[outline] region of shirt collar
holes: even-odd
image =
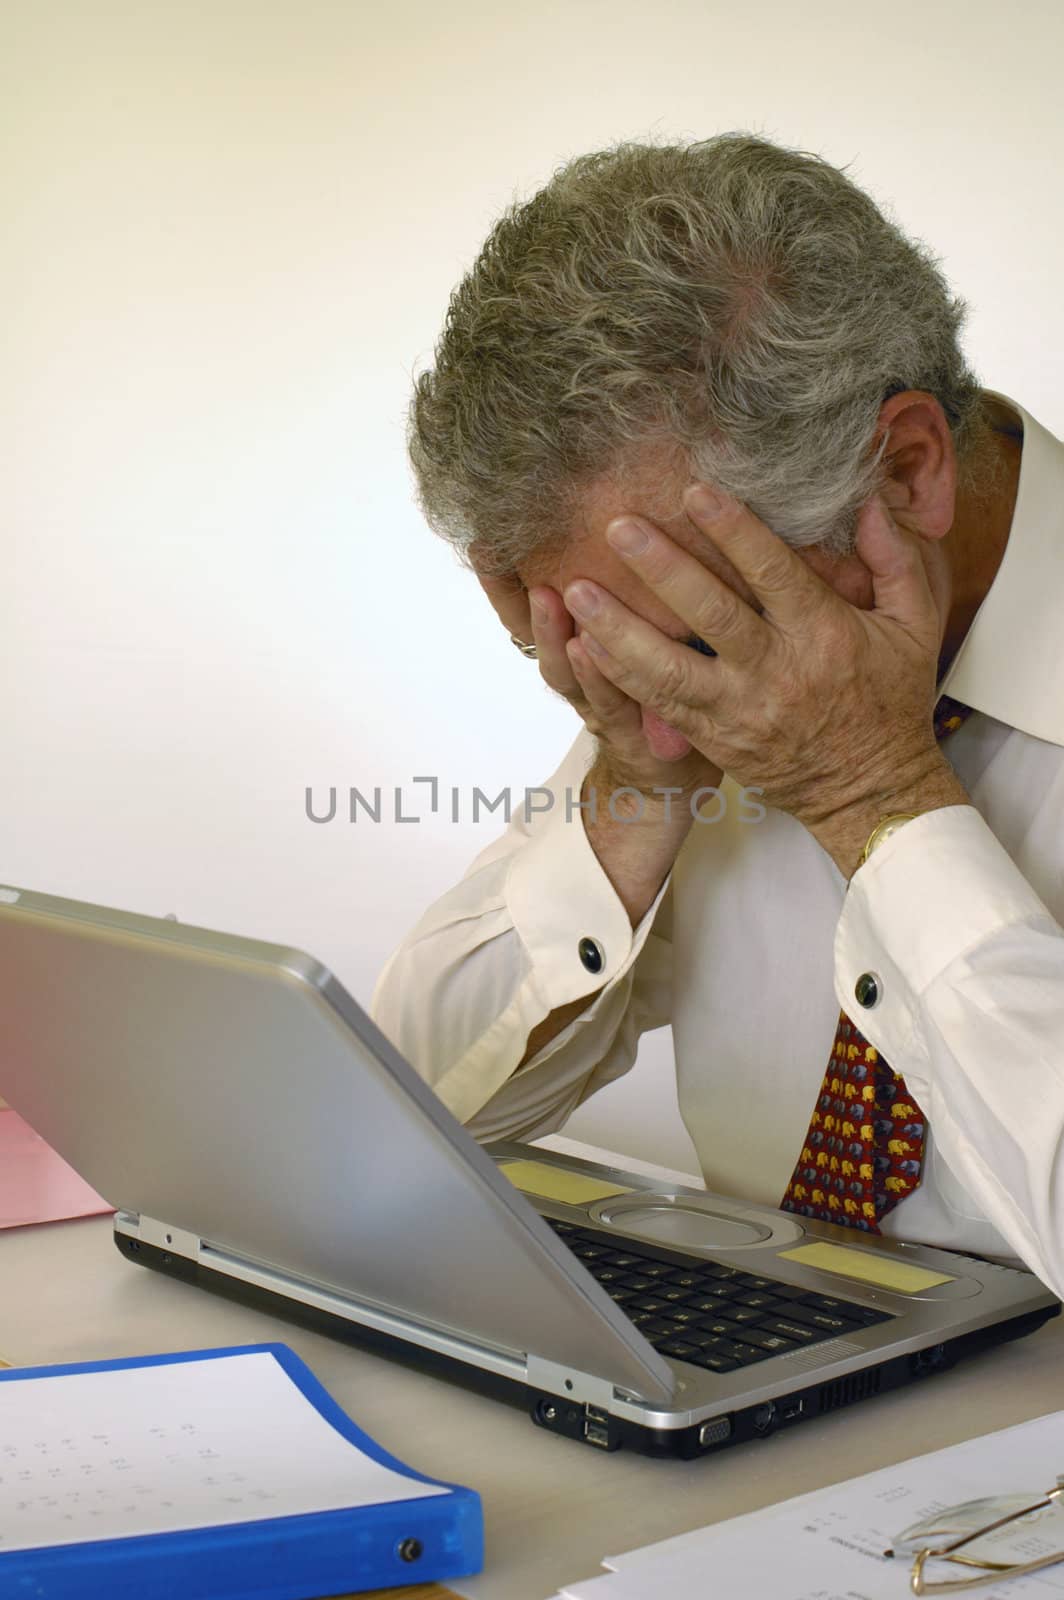
[[[1064,613],[1064,446],[1015,402],[1003,395],[991,393],[991,397],[1013,409],[1023,423],[1023,445],[1016,501],[1005,553],[993,582],[939,690],[1000,722],[1051,743],[1064,745],[1064,648],[1061,641],[1061,618]]]

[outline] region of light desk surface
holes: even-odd
[[[1056,1318],[1032,1337],[1002,1346],[935,1378],[808,1423],[767,1441],[740,1446],[700,1462],[657,1462],[623,1452],[607,1455],[539,1430],[516,1409],[125,1262],[112,1244],[110,1217],[0,1232],[0,1356],[18,1365],[82,1361],[279,1339],[295,1349],[344,1408],[382,1445],[426,1473],[472,1485],[483,1496],[488,1550],[483,1575],[450,1586],[472,1600],[546,1600],[565,1582],[595,1575],[603,1555],[620,1552],[1059,1408],[1064,1394],[1064,1318]]]

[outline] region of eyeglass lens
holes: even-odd
[[[899,1534],[892,1545],[895,1556],[915,1555],[921,1548],[941,1549],[1007,1518],[1005,1525],[981,1534],[963,1546],[963,1554],[968,1560],[1007,1564],[1030,1561],[1064,1549],[1064,1510],[1058,1498],[1045,1505],[1045,1492],[1035,1492],[979,1499],[936,1511]]]

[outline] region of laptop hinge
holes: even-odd
[[[527,1359],[527,1380],[529,1387],[565,1398],[606,1408],[620,1395],[611,1381],[579,1371],[572,1367],[562,1366],[530,1354]],[[626,1390],[622,1393],[625,1399],[636,1398]]]
[[[136,1230],[136,1236],[144,1242],[192,1260],[198,1260],[201,1252],[201,1240],[198,1234],[173,1227],[141,1214],[138,1219],[139,1226]],[[130,1214],[122,1213],[122,1221],[126,1222]],[[123,1231],[134,1232],[127,1227]]]

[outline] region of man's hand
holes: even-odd
[[[477,576],[508,633],[537,646],[537,663],[544,682],[570,703],[598,743],[599,756],[595,764],[595,779],[603,806],[611,792],[626,787],[637,789],[655,805],[654,788],[682,789],[688,795],[701,786],[716,786],[721,780],[721,771],[700,753],[691,751],[687,740],[673,736],[671,751],[667,734],[659,734],[657,754],[648,746],[640,704],[599,671],[559,593],[543,585],[527,591],[516,576]]]
[[[602,677],[635,703],[651,708],[739,784],[759,787],[768,803],[793,814],[821,841],[845,874],[853,871],[864,841],[883,814],[967,803],[967,796],[935,743],[932,720],[942,623],[915,537],[899,529],[878,497],[862,508],[855,549],[873,578],[874,608],[864,612],[843,599],[752,513],[699,484],[685,493],[686,513],[744,579],[762,608],[759,613],[695,558],[642,518],[617,518],[607,530],[607,539],[650,590],[718,652],[709,660],[670,640],[603,589],[583,578],[566,586],[565,604],[581,625],[583,642]]]

